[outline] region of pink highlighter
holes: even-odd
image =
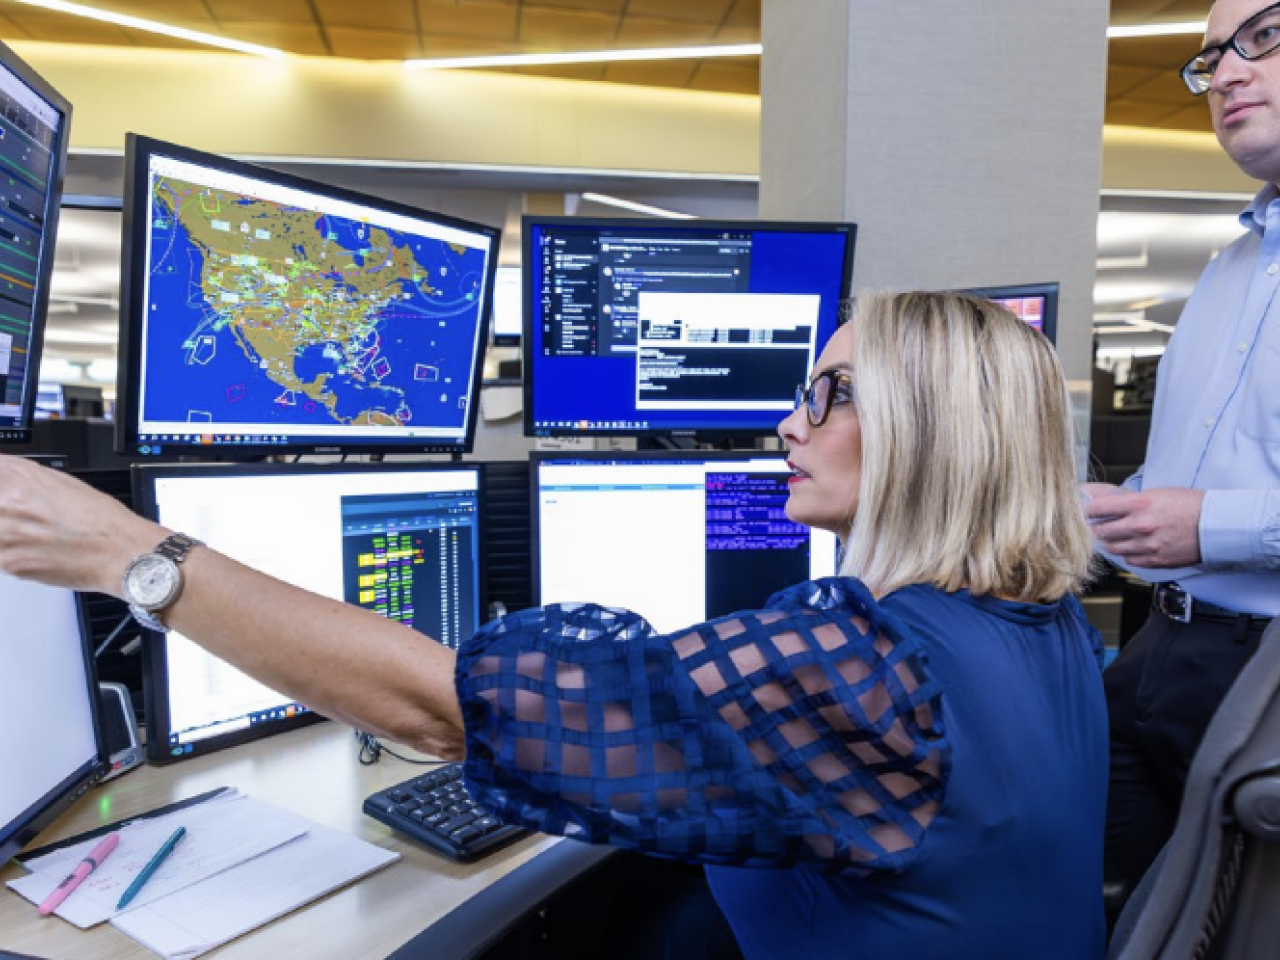
[[[38,912],[42,917],[53,913],[71,893],[115,850],[119,843],[118,833],[112,833],[104,837],[61,883],[49,895],[38,907]]]

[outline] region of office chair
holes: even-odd
[[[1122,912],[1109,948],[1108,960],[1258,960],[1280,956],[1280,910],[1275,906],[1280,893],[1280,621],[1278,617],[1265,629],[1256,654],[1221,703],[1191,764],[1181,809],[1174,833]]]

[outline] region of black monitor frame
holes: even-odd
[[[963,293],[995,300],[1028,297],[1043,297],[1045,305],[1043,324],[1041,331],[1050,342],[1056,344],[1058,306],[1061,285],[1057,282],[1037,283],[964,289]]]
[[[32,305],[32,326],[26,364],[26,384],[20,406],[18,424],[13,427],[0,425],[0,445],[30,443],[49,300],[50,284],[54,261],[54,250],[66,170],[72,107],[63,96],[33,70],[7,46],[0,42],[0,65],[8,69],[61,117],[52,153],[53,157],[48,194],[46,198],[34,297]]]
[[[487,608],[486,559],[486,510],[484,504],[485,474],[480,462],[419,461],[369,464],[362,463],[294,464],[135,464],[132,468],[133,502],[137,513],[152,519],[157,518],[158,506],[155,495],[155,480],[173,477],[240,477],[293,476],[338,473],[386,474],[391,473],[473,471],[477,476],[476,559],[479,572],[476,585],[478,607],[482,621]],[[164,690],[167,685],[168,669],[165,634],[143,629],[142,668],[144,707],[148,726],[147,757],[150,762],[160,764],[176,762],[317,723],[328,718],[309,709],[292,716],[192,742],[191,751],[174,756],[168,744],[172,726]]]
[[[0,824],[0,865],[26,845],[110,772],[111,764],[100,700],[92,638],[85,595],[76,592],[74,599],[80,632],[85,681],[96,742],[96,757],[69,774],[61,783],[7,825]],[[5,777],[16,775],[16,771],[6,770]]]
[[[122,226],[119,369],[115,419],[117,452],[125,456],[180,455],[210,459],[251,459],[274,454],[466,454],[473,450],[478,419],[485,353],[491,323],[492,301],[501,230],[495,227],[413,207],[236,160],[130,133],[126,139],[125,178]],[[147,264],[145,238],[148,229],[149,169],[152,156],[160,156],[319,195],[482,235],[490,241],[472,348],[473,363],[463,435],[460,442],[444,442],[438,438],[395,440],[373,436],[327,436],[313,440],[299,438],[283,442],[248,442],[223,445],[166,440],[158,450],[139,440],[141,359]]]
[[[533,354],[536,339],[533,334],[534,311],[529,308],[534,298],[534,284],[538,271],[534,269],[533,226],[565,226],[602,229],[744,231],[847,234],[840,284],[840,302],[850,297],[857,240],[857,224],[850,222],[818,221],[730,220],[693,219],[680,221],[631,217],[593,217],[525,215],[522,224],[523,390],[524,432],[526,436],[549,437],[606,436],[665,441],[672,437],[729,448],[741,441],[775,436],[777,423],[786,415],[782,412],[771,423],[748,427],[726,425],[691,427],[660,425],[647,429],[605,429],[579,426],[561,427],[536,426],[534,408],[538,359]],[[835,307],[839,312],[833,332],[846,320],[838,302]],[[824,343],[815,344],[815,360]]]

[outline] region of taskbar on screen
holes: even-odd
[[[727,423],[720,421],[707,421],[697,422],[687,419],[672,423],[645,421],[587,420],[538,421],[533,424],[530,436],[548,438],[570,436],[579,433],[615,433],[623,435],[663,434],[684,435],[693,432],[728,434],[773,435],[782,416],[780,415],[757,424]]]
[[[274,434],[213,434],[149,433],[139,435],[131,445],[130,454],[142,456],[156,456],[185,453],[195,449],[218,448],[226,453],[239,447],[247,452],[275,449],[295,448],[318,452],[342,452],[346,449],[357,448],[372,450],[403,448],[411,450],[463,450],[463,438],[446,436],[375,437],[367,434],[356,437]]]

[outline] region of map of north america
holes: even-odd
[[[149,299],[147,420],[188,423],[192,432],[216,432],[217,424],[278,424],[282,434],[298,424],[443,428],[465,425],[472,359],[484,275],[485,251],[161,176],[153,180]]]

